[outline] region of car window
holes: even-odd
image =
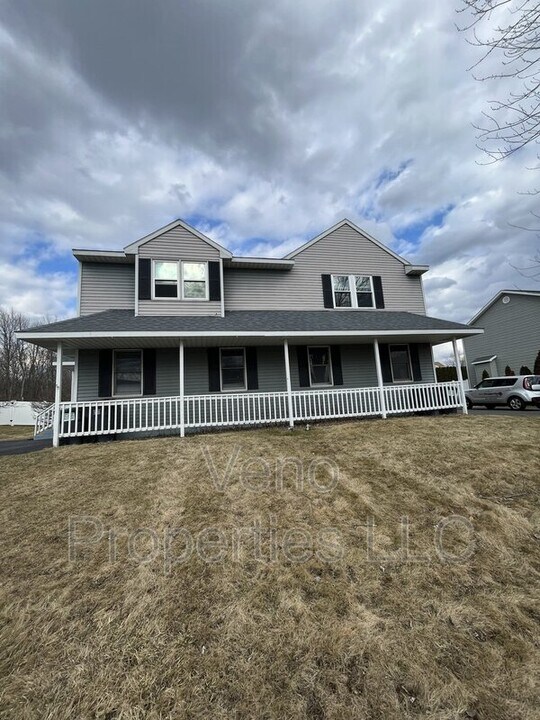
[[[512,377],[510,378],[504,378],[498,379],[494,381],[494,386],[497,387],[509,387],[514,385],[517,379],[517,378]]]
[[[477,386],[478,388],[479,389],[484,389],[490,387],[492,387],[494,382],[492,379],[487,379],[483,381]]]

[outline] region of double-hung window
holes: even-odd
[[[142,394],[142,351],[138,350],[115,350],[114,355],[113,378],[113,394],[116,396],[133,396]]]
[[[244,348],[220,348],[220,355],[221,390],[226,391],[245,390],[247,385],[246,380],[246,361]]]
[[[154,299],[162,299],[208,300],[208,264],[204,262],[183,262],[155,260],[154,265],[153,285]]]
[[[393,382],[403,382],[412,381],[413,377],[410,357],[409,346],[407,345],[390,345],[389,350]]]
[[[348,275],[332,275],[332,280],[333,300],[335,308],[366,308],[370,309],[375,307],[372,276]]]
[[[330,347],[326,346],[313,346],[308,348],[308,353],[310,380],[310,386],[329,386],[333,385],[333,380],[331,362],[331,354]]]
[[[154,298],[178,298],[178,263],[175,261],[164,261],[156,260],[154,263]]]
[[[208,265],[204,262],[182,262],[183,299],[206,300],[208,295],[207,290],[208,286],[207,277],[207,271]]]

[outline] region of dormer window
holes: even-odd
[[[178,298],[178,263],[169,261],[156,261],[154,263],[154,298]]]
[[[190,262],[153,260],[153,299],[208,300],[208,262]]]
[[[183,299],[204,300],[208,299],[207,285],[207,271],[208,265],[204,262],[182,262],[182,269],[183,293]]]
[[[332,275],[332,284],[334,308],[364,308],[371,309],[375,307],[372,277],[370,276],[344,275]]]

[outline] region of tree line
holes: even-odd
[[[33,402],[53,402],[55,392],[55,352],[16,339],[16,332],[34,326],[53,322],[54,318],[45,317],[37,321],[11,309],[0,309],[0,402],[25,400]],[[63,398],[69,397],[70,372],[63,370]]]

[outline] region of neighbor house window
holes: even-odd
[[[374,300],[373,285],[371,276],[345,275],[332,275],[332,282],[334,305],[337,308],[375,308]]]
[[[245,348],[221,348],[220,353],[221,387],[222,391],[246,390],[246,373]]]
[[[308,348],[308,352],[310,379],[311,386],[328,386],[333,384],[330,350],[329,346],[314,346]]]
[[[390,345],[389,350],[393,382],[400,382],[413,381],[409,349],[409,345]]]
[[[113,394],[123,396],[142,395],[142,352],[138,350],[119,350],[114,352],[113,383]]]
[[[196,299],[203,300],[207,299],[207,263],[203,262],[182,262],[183,293],[183,299]]]
[[[154,298],[178,298],[178,263],[173,261],[156,261],[154,263]]]

